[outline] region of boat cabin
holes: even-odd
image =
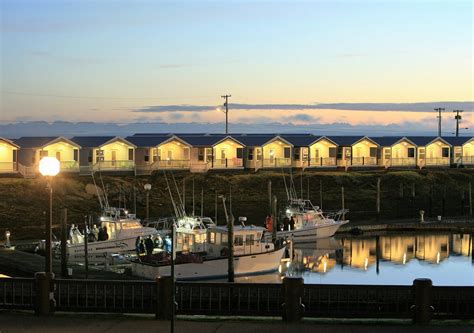
[[[261,227],[257,227],[252,225],[253,226],[234,226],[234,254],[235,256],[260,253],[273,251],[274,246],[271,242],[267,242],[262,239],[265,228]],[[214,256],[228,256],[228,231],[227,226],[216,226],[214,227],[208,228],[207,247],[209,255]]]

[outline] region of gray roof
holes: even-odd
[[[453,146],[461,146],[473,138],[472,136],[462,136],[458,137],[443,137],[444,141],[445,140]]]
[[[437,136],[408,136],[407,138],[418,146],[425,146],[438,138]],[[441,138],[446,141],[448,141],[444,138]]]
[[[70,140],[78,144],[83,147],[99,147],[105,143],[115,138],[114,136],[76,136]]]
[[[22,137],[18,139],[14,140],[14,143],[22,148],[38,148],[43,147],[56,140],[61,138],[63,137],[57,136],[50,136],[46,137]],[[64,138],[63,139],[67,141],[71,141],[71,140]],[[75,143],[81,146],[83,146],[77,143]]]

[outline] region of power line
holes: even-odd
[[[225,129],[225,133],[228,134],[228,98],[232,96],[227,94],[220,97],[225,99],[225,100],[224,104],[225,108],[226,121],[225,122],[226,124]]]

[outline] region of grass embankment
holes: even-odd
[[[377,179],[381,178],[381,219],[416,218],[420,209],[424,209],[427,216],[459,216],[469,214],[468,183],[474,179],[474,170],[450,170],[446,171],[336,172],[318,172],[306,171],[303,175],[302,187],[304,197],[309,197],[315,205],[320,203],[320,185],[322,185],[323,201],[323,210],[335,210],[341,208],[341,185],[345,188],[345,205],[350,211],[348,218],[354,221],[373,221],[376,217],[376,203]],[[186,207],[189,215],[192,211],[192,181],[194,177],[195,199],[195,214],[201,214],[201,188],[204,193],[204,215],[214,217],[216,194],[225,194],[229,202],[229,192],[232,191],[232,209],[235,216],[246,216],[249,223],[261,225],[269,212],[268,181],[271,180],[273,193],[282,202],[287,199],[282,174],[278,172],[245,173],[214,173],[202,174],[174,173],[180,191],[182,191],[184,177],[186,185]],[[49,200],[44,180],[40,177],[35,179],[7,178],[0,178],[0,239],[6,229],[12,230],[13,239],[23,239],[41,237]],[[152,184],[150,195],[150,217],[169,216],[173,210],[163,173],[158,173],[150,177],[112,176],[103,177],[111,205],[124,204],[133,211],[133,189],[135,185],[137,213],[140,217],[144,217],[146,196],[143,190],[143,185],[148,182]],[[58,176],[54,181],[54,223],[58,224],[60,220],[60,208],[68,207],[68,223],[83,223],[86,215],[99,213],[100,209],[91,177],[67,176]],[[224,223],[223,204],[219,198],[218,207],[218,223]],[[296,173],[293,179],[299,194],[301,191],[300,173]]]

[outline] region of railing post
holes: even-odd
[[[54,298],[54,273],[38,272],[35,275],[35,311],[35,315],[41,316],[45,316],[54,314],[55,306],[56,304]]]
[[[413,323],[418,324],[426,324],[430,322],[432,314],[432,306],[431,308],[432,300],[432,281],[429,279],[415,279],[413,283],[413,298],[414,304]]]
[[[225,161],[226,165],[225,163],[227,169],[228,165],[228,160],[226,157]]]
[[[284,301],[283,306],[282,317],[283,321],[292,322],[300,321],[303,315],[304,306],[302,303],[304,280],[300,277],[284,277],[282,285],[282,293]]]
[[[161,320],[171,320],[172,314],[172,310],[171,306],[172,300],[172,293],[176,291],[172,287],[173,285],[172,276],[165,276],[156,278],[156,291],[155,318]]]

